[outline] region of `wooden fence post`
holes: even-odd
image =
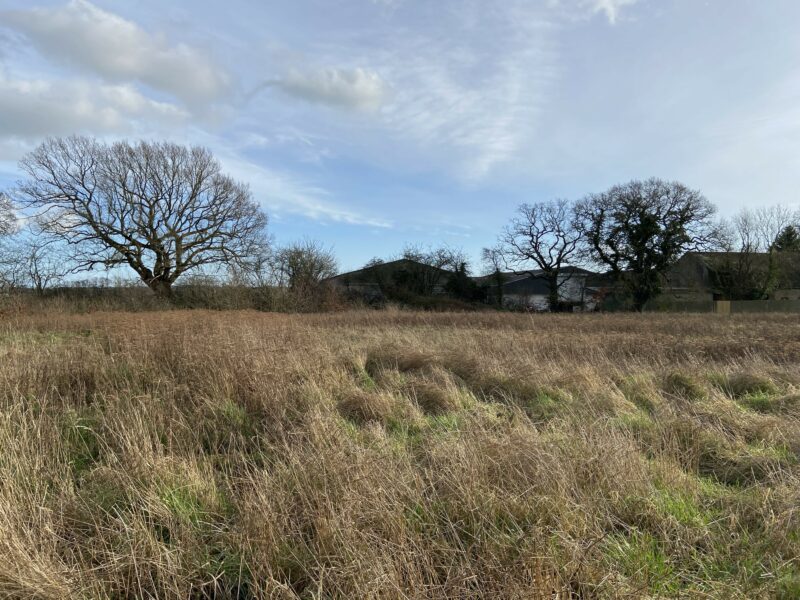
[[[720,300],[718,301],[714,301],[714,312],[718,314],[731,314],[731,302],[728,300]]]

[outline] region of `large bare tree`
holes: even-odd
[[[517,210],[517,214],[506,227],[500,237],[497,250],[504,261],[513,271],[535,273],[543,278],[548,284],[550,310],[557,310],[559,306],[559,290],[570,278],[571,273],[565,269],[571,260],[576,257],[582,237],[576,227],[572,204],[563,198],[554,200],[521,205]]]
[[[60,237],[73,249],[72,256],[77,270],[128,265],[158,295],[170,297],[175,280],[191,270],[243,260],[261,244],[266,217],[253,200],[248,187],[223,174],[220,164],[206,148],[186,147],[166,142],[120,142],[108,145],[90,138],[73,137],[48,140],[22,159],[19,165],[29,178],[19,184],[18,195],[23,205],[38,210],[37,219],[50,234]]]

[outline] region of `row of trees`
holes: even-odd
[[[615,186],[603,193],[591,194],[576,203],[562,199],[519,206],[517,215],[503,231],[496,246],[483,252],[489,262],[511,268],[515,271],[537,269],[549,283],[551,308],[558,306],[560,289],[570,277],[563,277],[567,266],[590,263],[601,267],[626,286],[636,309],[641,310],[647,301],[659,293],[663,274],[685,251],[705,249],[719,243],[721,231],[714,219],[715,207],[698,192],[676,182],[649,179]]]
[[[742,212],[730,221],[715,219],[716,209],[700,192],[677,182],[650,179],[615,186],[603,193],[591,194],[576,203],[561,199],[519,206],[516,215],[505,228],[494,247],[483,249],[484,260],[496,274],[506,268],[520,273],[534,271],[549,282],[551,308],[559,306],[559,289],[569,281],[571,265],[594,267],[606,272],[627,290],[635,309],[642,310],[646,303],[660,293],[668,270],[685,253],[691,251],[725,251],[735,257],[736,267],[726,277],[731,288],[727,296],[737,298],[758,298],[767,296],[777,271],[777,253],[800,251],[800,216],[787,208],[778,206]],[[761,253],[769,256],[767,275],[760,274],[755,267],[755,256]]]
[[[337,270],[332,252],[312,241],[276,248],[266,235],[267,218],[253,198],[249,187],[228,177],[208,149],[150,142],[105,144],[86,137],[49,139],[21,160],[20,166],[26,177],[10,196],[0,194],[0,241],[0,282],[43,290],[71,272],[127,266],[160,297],[171,298],[175,282],[191,273],[223,273],[237,283],[256,287],[277,286],[305,295]],[[502,271],[535,272],[549,282],[551,308],[559,305],[559,291],[567,282],[573,266],[587,266],[606,272],[628,291],[634,307],[640,309],[661,290],[666,271],[688,250],[725,250],[735,259],[717,285],[730,287],[730,297],[764,297],[774,285],[778,254],[799,250],[798,216],[782,207],[743,212],[727,223],[716,218],[714,206],[699,192],[676,182],[651,179],[627,183],[573,202],[561,199],[521,205],[493,247],[483,250],[484,261],[502,285]],[[446,247],[429,249],[409,245],[399,257],[457,274],[450,278],[451,294],[468,299],[475,295],[464,252]],[[414,294],[429,295],[438,286],[440,275],[436,269],[420,269],[418,274],[408,270],[406,286]],[[756,268],[758,253],[770,255],[766,275]]]

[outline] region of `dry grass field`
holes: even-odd
[[[0,319],[0,598],[645,598],[800,598],[800,322],[796,316],[427,314],[393,311],[294,316],[244,312],[169,311],[165,312],[13,315]]]

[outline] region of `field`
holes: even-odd
[[[163,312],[7,315],[0,320],[0,598],[616,598],[620,597],[797,598],[800,592],[800,321],[793,315],[574,315],[430,314],[395,311],[292,316],[249,312],[167,311]]]

